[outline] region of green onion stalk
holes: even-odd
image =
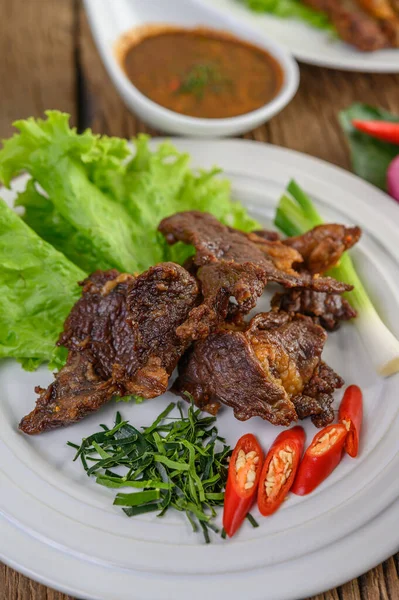
[[[346,252],[342,256],[338,265],[329,271],[329,275],[345,283],[353,285],[354,289],[345,295],[358,314],[355,323],[363,343],[370,356],[374,367],[379,375],[386,377],[399,372],[399,341],[385,325],[378,314],[357,273],[350,255]],[[274,224],[287,236],[298,236],[324,222],[312,201],[304,192],[295,181],[291,180],[277,207]]]

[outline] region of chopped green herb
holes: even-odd
[[[260,526],[259,525],[257,521],[255,519],[251,514],[252,513],[247,513],[246,517],[249,522],[251,523],[252,527],[256,528]]]
[[[160,489],[154,489],[140,492],[127,494],[123,493],[117,494],[114,501],[114,505],[127,506],[129,507],[134,506],[140,506],[146,504],[151,501],[158,500],[160,499]]]
[[[74,460],[80,457],[87,475],[95,475],[97,484],[114,489],[137,488],[142,491],[127,493],[117,493],[113,505],[121,506],[128,517],[155,511],[161,518],[169,508],[184,512],[194,531],[202,530],[206,544],[210,542],[209,530],[219,532],[212,520],[216,515],[215,507],[223,505],[228,466],[227,459],[230,454],[230,449],[218,434],[214,417],[203,417],[200,410],[191,405],[185,417],[180,402],[177,406],[180,414],[176,419],[168,416],[177,405],[171,402],[150,426],[145,427],[141,433],[126,421],[117,413],[114,426],[110,429],[102,424],[102,430],[82,440],[80,447],[68,441],[68,445],[77,451]],[[117,467],[121,473],[115,473],[112,469]]]
[[[219,93],[223,87],[231,84],[231,80],[226,77],[221,73],[219,65],[217,63],[209,62],[207,63],[200,63],[193,66],[183,78],[177,90],[177,93],[184,94],[193,94],[200,100],[203,96],[207,88],[214,93]]]

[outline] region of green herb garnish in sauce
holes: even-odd
[[[208,62],[206,63],[200,63],[196,64],[188,71],[184,77],[174,83],[177,93],[182,94],[194,94],[199,100],[203,97],[205,92],[208,90],[214,93],[218,93],[227,85],[231,84],[231,80],[223,75],[218,64],[213,62]]]

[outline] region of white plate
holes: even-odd
[[[318,593],[356,576],[383,560],[398,548],[399,488],[399,431],[398,376],[383,380],[376,376],[352,324],[329,336],[324,357],[347,381],[361,384],[365,399],[365,425],[360,457],[356,460],[345,457],[339,469],[310,496],[302,498],[291,495],[280,511],[268,519],[259,517],[260,528],[254,530],[246,523],[234,539],[226,542],[215,536],[212,545],[205,546],[200,537],[191,533],[183,517],[171,513],[161,520],[150,514],[129,520],[112,505],[113,493],[88,479],[78,464],[71,462],[72,451],[64,445],[67,440],[77,441],[95,430],[100,422],[111,422],[117,408],[112,402],[100,412],[71,427],[31,438],[16,432],[20,417],[31,409],[34,402],[33,385],[50,382],[50,375],[44,367],[37,373],[24,373],[14,361],[4,362],[0,369],[1,404],[0,409],[0,512],[0,556],[7,563],[41,581],[82,598],[117,600],[204,599],[289,600]],[[195,166],[221,165],[233,183],[233,193],[267,226],[271,219],[277,199],[289,179],[294,176],[315,199],[326,219],[361,224],[365,234],[353,255],[370,293],[393,331],[399,336],[399,264],[397,247],[399,209],[387,196],[352,175],[316,159],[287,150],[253,142],[173,140],[179,149],[190,151]],[[232,445],[243,432],[254,431],[267,448],[280,430],[257,418],[240,424],[226,408],[218,419],[219,430]],[[139,405],[118,405],[124,416],[137,426],[149,424],[171,398],[171,395]],[[304,422],[309,441],[316,431],[311,422]]]
[[[392,73],[399,73],[399,49],[386,49],[368,53],[361,52],[352,46],[333,38],[327,33],[316,29],[304,23],[291,19],[283,19],[252,11],[239,0],[197,0],[220,10],[227,14],[231,14],[263,31],[268,37],[284,46],[300,61],[315,65],[343,70],[373,73],[381,72]]]

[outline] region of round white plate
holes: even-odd
[[[102,411],[71,427],[30,438],[16,431],[18,422],[34,405],[33,386],[44,385],[52,379],[45,367],[34,373],[24,373],[14,361],[5,361],[0,368],[0,513],[0,557],[8,564],[45,583],[84,599],[121,600],[201,599],[293,600],[326,590],[364,572],[393,553],[399,546],[398,520],[399,516],[399,405],[397,399],[399,375],[382,381],[375,373],[353,325],[348,324],[329,336],[325,352],[326,361],[344,377],[347,383],[359,383],[364,391],[365,405],[364,435],[359,459],[344,458],[339,468],[312,495],[302,498],[291,495],[274,517],[263,518],[253,509],[260,525],[256,530],[246,522],[236,537],[225,542],[215,535],[212,544],[205,545],[200,536],[192,533],[182,515],[170,512],[161,520],[152,514],[129,519],[111,504],[114,493],[89,480],[79,464],[72,462],[73,451],[65,445],[67,440],[77,442],[95,430],[100,422],[111,423],[117,408],[136,426],[148,425],[173,397],[169,395],[137,405],[109,403]],[[277,200],[289,179],[293,176],[313,196],[326,220],[360,224],[365,234],[353,254],[359,271],[371,295],[390,328],[399,336],[399,260],[396,248],[399,229],[399,209],[387,196],[354,176],[321,161],[287,150],[247,141],[200,141],[175,139],[176,146],[191,153],[195,166],[220,165],[233,183],[233,195],[247,205],[252,214],[269,226]],[[259,419],[239,423],[227,407],[218,418],[219,430],[233,446],[240,434],[250,431],[256,433],[266,450],[281,429]],[[309,443],[316,431],[311,422],[304,421]],[[268,308],[264,298],[258,308]],[[2,191],[10,202],[13,194]]]
[[[328,33],[319,30],[297,20],[276,18],[271,15],[254,12],[239,0],[194,0],[210,5],[226,13],[232,14],[244,22],[261,29],[268,37],[284,46],[300,61],[310,64],[343,70],[373,73],[381,72],[392,73],[399,73],[399,49],[386,49],[368,53],[361,52],[352,46],[334,38]]]

